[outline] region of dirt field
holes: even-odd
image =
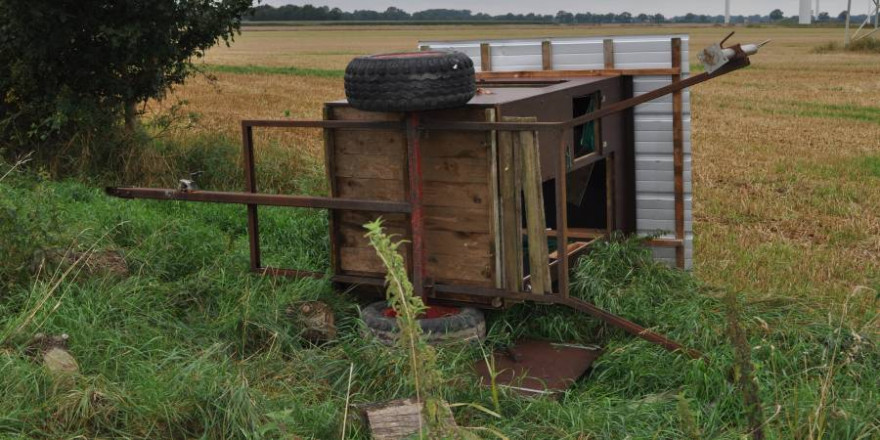
[[[765,28],[739,28],[732,41],[754,42],[772,38],[773,42],[754,58],[752,67],[692,89],[695,198],[696,274],[708,283],[744,291],[755,297],[779,295],[834,299],[862,284],[877,286],[880,270],[880,56],[864,54],[814,54],[813,47],[842,39],[842,29]],[[351,58],[360,54],[414,49],[419,39],[497,38],[652,33],[686,33],[691,35],[691,63],[697,64],[696,51],[724,37],[726,29],[714,27],[592,27],[510,26],[344,27],[247,28],[232,46],[211,49],[203,61],[216,80],[197,79],[178,90],[174,97],[187,100],[186,110],[200,114],[198,130],[226,133],[235,139],[240,118],[319,118],[322,102],[344,97],[340,72]],[[318,133],[290,135],[278,139],[283,148],[305,147],[313,154],[321,154]],[[268,67],[313,69],[275,73]],[[218,67],[238,66],[234,74]]]

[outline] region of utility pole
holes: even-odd
[[[852,0],[848,0],[846,17],[845,24],[845,37],[844,48],[848,48],[850,44],[850,26],[851,8]]]

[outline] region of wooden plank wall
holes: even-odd
[[[428,276],[438,282],[485,286],[495,286],[495,248],[492,224],[492,214],[495,201],[490,190],[490,142],[487,133],[436,131],[424,133],[420,139],[423,159],[425,219]],[[326,143],[332,162],[328,168],[335,197],[398,201],[406,201],[406,140],[404,131],[347,130],[335,129],[332,142]],[[408,219],[406,215],[362,212],[339,212],[334,216],[339,255],[338,272],[357,275],[384,276],[384,268],[364,237],[363,224],[380,216],[384,218],[387,231],[408,239]],[[331,119],[362,120],[401,120],[402,114],[364,112],[343,106],[331,108]],[[481,121],[487,119],[485,109],[463,108],[426,114],[425,118]],[[403,253],[408,260],[410,249],[408,245]]]

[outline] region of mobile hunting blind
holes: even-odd
[[[265,274],[325,278],[344,287],[374,293],[385,285],[385,268],[364,236],[363,224],[382,216],[387,230],[408,241],[403,250],[415,291],[431,304],[469,305],[484,308],[501,308],[525,301],[564,305],[579,310],[670,350],[684,349],[677,343],[569,294],[570,265],[596,241],[615,233],[656,235],[649,241],[656,258],[687,269],[692,263],[690,119],[688,87],[747,66],[760,45],[710,46],[699,55],[707,71],[689,77],[688,39],[685,35],[448,42],[421,42],[420,52],[363,57],[353,60],[346,72],[346,100],[325,103],[323,121],[245,120],[242,125],[246,193],[203,191],[184,179],[178,189],[110,188],[107,192],[120,197],[246,204],[252,270]],[[314,197],[258,193],[255,175],[253,130],[267,128],[322,128],[330,196]],[[258,205],[330,209],[330,274],[261,265]],[[411,94],[394,95],[397,88],[412,84]],[[413,99],[382,99],[390,96],[407,96]]]
[[[693,253],[690,112],[690,92],[686,88],[678,94],[668,95],[637,106],[633,110],[627,136],[619,140],[630,143],[625,148],[632,148],[635,172],[635,232],[670,239],[683,239],[683,247],[677,256],[685,261],[676,260],[677,247],[657,245],[653,246],[655,258],[687,268],[691,268]],[[422,47],[460,51],[470,56],[481,72],[512,72],[552,70],[570,71],[587,70],[630,70],[631,88],[620,90],[632,95],[617,95],[617,100],[640,95],[670,84],[678,74],[660,71],[678,69],[682,78],[690,73],[688,57],[689,41],[688,35],[649,36],[629,36],[516,40],[440,42],[421,42]],[[676,224],[675,154],[677,146],[681,153],[681,173],[683,187],[680,194],[684,220],[683,224]],[[606,96],[604,105],[614,102],[614,97]],[[674,47],[673,40],[681,41],[679,49]]]

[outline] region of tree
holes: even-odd
[[[162,98],[171,87],[184,81],[193,71],[191,59],[202,55],[219,41],[229,42],[240,27],[240,17],[251,7],[251,0],[80,0],[75,2],[51,0],[0,0],[0,79],[0,142],[13,146],[11,153],[29,150],[51,149],[51,145],[65,143],[85,133],[96,134],[123,120],[130,129],[135,122],[137,104],[155,98]]]
[[[784,18],[784,13],[779,9],[774,9],[769,15],[770,19],[775,21],[780,20]]]
[[[574,22],[574,14],[563,10],[557,12],[555,20],[558,24],[559,23],[569,24]]]
[[[822,22],[826,22],[830,21],[830,17],[828,12],[821,12],[817,17],[817,21]]]

